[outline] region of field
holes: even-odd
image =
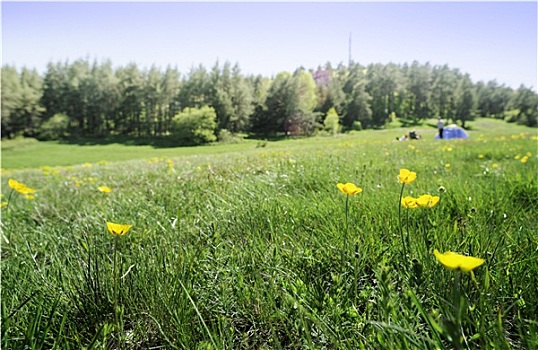
[[[1,348],[6,349],[458,349],[463,348],[538,349],[538,130],[491,120],[471,122],[470,140],[433,141],[434,128],[417,128],[424,140],[401,142],[393,140],[408,130],[362,131],[353,135],[262,142],[251,140],[236,144],[186,148],[157,148],[119,144],[79,146],[23,140],[2,142]],[[440,199],[415,208],[400,199],[410,196],[416,198],[426,193]],[[444,255],[437,259],[434,250],[484,259],[483,264],[470,266],[467,257]],[[341,192],[336,184],[351,182],[363,190],[353,195]],[[416,172],[417,178],[398,178],[401,168]],[[17,192],[7,185],[10,178],[22,183]],[[107,227],[107,222],[133,226],[126,232],[122,227]]]

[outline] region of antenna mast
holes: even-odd
[[[350,31],[349,36],[349,44],[348,61],[348,68],[351,64],[352,59],[351,54],[351,50],[352,38],[352,34]]]

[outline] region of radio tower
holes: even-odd
[[[352,37],[352,33],[350,31],[349,36],[349,44],[348,61],[348,67],[350,67],[352,59],[351,52]]]

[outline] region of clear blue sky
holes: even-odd
[[[178,68],[182,74],[187,74],[192,66],[202,64],[209,69],[216,61],[238,63],[243,73],[271,76],[281,71],[292,71],[299,67],[314,68],[328,61],[335,65],[348,62],[349,36],[352,32],[351,54],[354,60],[364,65],[371,63],[410,63],[415,60],[434,65],[446,64],[470,75],[474,82],[494,80],[517,89],[521,83],[537,91],[537,2],[524,2],[295,2],[250,3],[150,2],[2,2],[2,62],[20,68],[24,66],[44,72],[47,63],[85,58],[101,60],[110,59],[115,67],[135,62],[142,68],[148,68],[153,64],[164,69],[169,64]]]

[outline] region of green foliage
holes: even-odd
[[[461,126],[464,127],[466,122],[474,119],[476,106],[476,95],[472,83],[468,74],[467,74],[460,78],[455,92],[455,103],[454,120],[457,120],[461,122]]]
[[[362,123],[359,121],[354,121],[352,125],[351,130],[355,131],[359,131],[363,130]]]
[[[2,114],[2,137],[6,137],[11,138],[18,135],[31,136],[35,136],[39,125],[41,115],[44,109],[40,103],[42,95],[42,81],[36,70],[31,70],[23,68],[19,74],[16,69],[8,66],[2,67],[2,92],[1,96]]]
[[[516,121],[520,124],[532,127],[538,126],[538,95],[530,89],[524,86],[520,86],[520,87],[514,94],[511,101],[509,102],[509,106],[513,109],[518,109],[518,114],[515,121]]]
[[[59,113],[53,116],[48,120],[41,125],[39,131],[39,138],[43,140],[57,140],[62,138],[66,136],[69,128],[70,120],[69,116]]]
[[[520,109],[512,109],[514,110],[509,110],[504,113],[504,114],[506,118],[507,122],[512,123],[518,121],[518,118],[521,114],[519,110]]]
[[[239,143],[243,141],[243,138],[237,135],[232,133],[229,131],[225,129],[221,129],[218,133],[217,138],[218,142],[224,144],[232,144]]]
[[[317,102],[316,85],[311,73],[299,68],[293,75],[287,72],[282,72],[278,74],[273,81],[267,95],[265,106],[258,106],[252,122],[252,129],[255,133],[266,134],[284,133],[287,135],[308,135],[312,133],[314,129],[316,121],[316,114],[313,112]]]
[[[339,124],[340,117],[338,115],[334,107],[328,111],[324,121],[324,129],[333,135],[339,133],[341,128]]]
[[[359,121],[365,127],[372,125],[372,112],[370,104],[372,98],[366,90],[366,86],[367,82],[364,73],[368,71],[364,69],[359,65],[355,64],[350,67],[350,74],[344,85],[344,91],[347,95],[346,108],[341,123],[345,128],[350,129],[352,128],[354,122]]]
[[[485,84],[480,81],[475,85],[477,96],[477,112],[480,117],[490,117],[498,119],[504,119],[507,111],[507,107],[512,97],[513,90],[503,85],[499,86],[497,82],[493,80]]]
[[[402,71],[394,64],[383,65],[381,64],[372,64],[367,67],[367,78],[368,82],[365,89],[372,98],[370,102],[372,113],[372,127],[377,128],[384,126],[389,122],[391,113],[402,111],[402,100],[397,97],[404,92],[404,77]]]
[[[186,108],[180,113],[176,115],[173,119],[174,126],[173,131],[173,138],[183,145],[196,145],[216,141],[217,139],[215,132],[217,128],[216,115],[215,111],[212,107],[206,106],[199,108]]]
[[[212,98],[211,106],[215,109],[217,115],[218,129],[227,129],[233,132],[245,131],[249,125],[249,118],[253,111],[252,103],[253,99],[253,90],[248,84],[244,77],[240,73],[239,65],[235,65],[232,69],[229,62],[226,62],[221,70],[217,63],[211,71],[209,94]]]
[[[173,117],[185,108],[212,107],[216,112],[217,130],[225,129],[235,133],[249,132],[268,135],[310,135],[322,126],[323,118],[333,106],[340,117],[340,123],[346,131],[351,130],[353,123],[359,121],[364,129],[388,128],[392,113],[418,124],[437,115],[464,125],[476,116],[506,119],[506,111],[519,110],[519,115],[507,119],[513,122],[533,127],[538,126],[538,95],[532,89],[522,86],[516,90],[499,84],[494,81],[473,83],[468,75],[446,65],[436,66],[414,62],[410,64],[371,64],[366,67],[354,62],[333,68],[329,62],[316,70],[297,69],[293,73],[282,72],[273,78],[244,75],[237,64],[226,62],[221,66],[218,61],[209,71],[201,64],[185,74],[169,66],[164,69],[153,65],[148,69],[141,69],[135,64],[114,68],[108,59],[100,62],[81,59],[71,62],[49,63],[43,77],[34,70],[23,68],[19,71],[11,66],[2,66],[2,138],[12,138],[18,136],[37,137],[42,123],[48,121],[56,114],[68,114],[72,136],[102,138],[119,135],[140,138],[165,138],[173,132]]]

